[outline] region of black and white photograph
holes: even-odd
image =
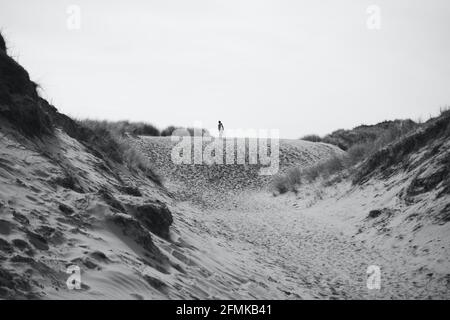
[[[274,315],[276,301],[295,303],[305,300],[448,300],[450,296],[450,1],[446,0],[238,0],[38,0],[0,0],[0,300],[144,300],[173,302],[162,314],[208,318],[214,316]],[[207,301],[219,301],[216,308],[208,306]]]

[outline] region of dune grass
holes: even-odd
[[[143,122],[131,122],[124,120],[125,121],[120,121],[94,120],[87,119],[83,120],[80,120],[80,122],[87,126],[94,127],[101,127],[115,134],[120,135],[130,134],[132,135],[155,136],[160,136],[160,130],[152,124]]]
[[[172,125],[167,127],[161,131],[161,136],[171,136],[177,129],[177,135],[186,136],[194,136],[197,132],[204,136],[210,136],[210,134],[208,130],[203,128],[185,127],[180,127],[172,126]]]
[[[325,182],[333,177],[345,171],[349,171],[373,155],[379,150],[405,136],[416,127],[407,125],[408,126],[393,126],[383,130],[373,139],[369,139],[363,142],[357,143],[350,146],[345,154],[341,156],[336,155],[326,160],[303,169],[297,168],[291,168],[284,174],[276,176],[272,183],[273,188],[280,194],[292,191],[296,191],[298,186],[306,182],[311,183],[321,178]],[[303,140],[312,141],[317,140],[318,136],[310,135],[302,138]],[[448,112],[448,110],[440,113]]]
[[[315,134],[308,134],[310,135],[306,135],[299,139],[301,140],[313,142],[322,142],[322,138],[319,135]]]
[[[89,143],[105,155],[105,159],[110,159],[115,162],[125,165],[132,171],[143,173],[146,176],[158,184],[162,183],[161,178],[155,171],[152,165],[145,155],[132,144],[127,129],[130,128],[129,123],[123,122],[114,122],[90,120],[78,120],[79,125],[89,129],[92,135],[80,138]]]

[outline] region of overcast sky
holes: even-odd
[[[200,120],[206,128],[215,127],[219,118],[227,128],[279,129],[283,137],[295,138],[308,133],[324,134],[340,128],[351,128],[362,123],[371,124],[387,119],[428,117],[437,113],[440,107],[450,104],[450,0],[328,1],[274,0],[145,0],[140,1],[44,0],[0,0],[0,26],[14,57],[29,71],[31,78],[42,86],[45,96],[62,112],[75,117],[118,120],[148,121],[160,127],[172,124],[189,126]],[[81,10],[81,28],[73,30],[67,27],[68,19],[74,16],[67,13],[69,5],[77,5]],[[368,13],[366,9],[375,4],[380,10],[380,29],[367,28]]]

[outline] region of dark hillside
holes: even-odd
[[[393,121],[386,121],[373,125],[362,125],[349,130],[340,129],[335,131],[332,133],[325,136],[322,140],[322,142],[333,144],[339,147],[343,150],[347,150],[355,145],[375,141],[384,135],[393,134],[398,136],[407,132],[419,126],[412,120],[395,120]]]
[[[379,150],[369,157],[359,168],[355,178],[354,182],[358,184],[365,182],[371,177],[376,176],[388,177],[394,173],[402,170],[409,172],[423,165],[423,167],[409,189],[408,193],[426,192],[437,187],[443,187],[442,192],[446,194],[450,193],[450,111],[445,111],[438,117],[430,120],[420,128],[406,135],[399,140]],[[437,167],[428,174],[423,175],[432,166]]]

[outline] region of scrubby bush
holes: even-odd
[[[347,150],[346,154],[340,156],[336,155],[326,160],[301,170],[289,170],[283,175],[276,177],[274,184],[275,188],[281,193],[289,191],[295,191],[295,187],[304,181],[313,182],[320,177],[322,177],[326,186],[328,180],[337,181],[341,181],[341,174],[345,169],[347,173],[356,174],[359,170],[359,164],[364,164],[376,153],[386,147],[395,144],[401,139],[407,139],[408,135],[412,131],[417,128],[417,124],[409,120],[386,122],[381,123],[375,126],[363,126],[357,127],[356,133],[349,130],[339,130],[325,137],[322,142],[337,144],[342,148]],[[313,135],[309,135],[301,139],[312,141],[317,140]],[[441,114],[448,112],[448,109],[443,111],[441,109]],[[446,130],[450,130],[450,123]]]
[[[120,131],[117,126],[111,127],[108,122],[104,121],[86,120],[82,120],[78,122],[81,126],[89,129],[90,130],[81,132],[84,136],[78,136],[79,139],[86,142],[90,145],[99,150],[103,155],[104,153],[106,159],[110,159],[115,162],[123,163],[123,159],[117,137],[120,137],[121,135]]]
[[[288,182],[290,186],[300,185],[302,182],[302,172],[300,168],[296,167],[288,170],[287,174]]]
[[[199,131],[198,133],[202,132],[201,133],[201,135],[206,136],[210,136],[210,134],[208,130],[203,128],[202,129],[190,127],[188,128],[178,127],[172,126],[168,126],[168,127],[162,130],[161,132],[161,136],[170,136],[175,132],[173,131],[177,130],[176,133],[178,136],[194,136],[197,132],[195,131]]]
[[[417,128],[418,124],[411,120],[395,120],[393,121],[386,121],[373,125],[361,125],[350,130],[342,130],[344,129],[337,130],[332,133],[325,136],[321,141],[323,142],[335,145],[346,151],[354,145],[372,142],[383,139],[392,141],[397,137],[413,129]]]
[[[161,131],[161,136],[171,136],[173,132],[178,128],[174,126],[169,126],[167,127]]]
[[[347,166],[351,166],[363,160],[373,149],[373,143],[360,143],[354,145],[347,150],[347,154],[345,158]]]
[[[83,120],[85,124],[94,122],[97,127],[100,123],[102,127],[115,134],[123,135],[127,133],[134,135],[155,136],[159,136],[161,131],[151,124],[142,122],[140,122],[118,121],[109,121],[103,120],[105,121],[89,120]]]
[[[410,154],[429,144],[448,140],[450,117],[450,113],[444,113],[438,117],[432,119],[423,124],[420,130],[408,133],[386,146],[375,151],[358,166],[353,178],[353,183],[358,184],[364,182],[376,173],[381,173],[386,176],[393,172],[394,167],[402,168],[406,167],[405,161],[408,162],[408,158]],[[437,151],[435,147],[431,154]]]
[[[327,179],[331,176],[341,171],[345,168],[345,164],[344,157],[335,156],[327,160],[308,167],[303,169],[297,167],[289,169],[285,174],[276,176],[273,181],[273,186],[277,192],[281,194],[290,191],[296,191],[296,187],[302,184],[304,181],[313,182],[320,177]]]
[[[299,139],[302,140],[313,142],[322,142],[322,138],[319,136],[315,134],[309,134],[311,135],[306,135]]]
[[[279,175],[274,178],[273,183],[272,183],[275,190],[280,194],[282,194],[292,190],[296,191],[296,186],[301,185],[302,181],[302,178],[303,174],[301,169],[296,167],[290,169],[283,175]]]
[[[272,183],[273,187],[279,194],[283,194],[291,190],[291,186],[288,181],[287,177],[283,175],[281,175],[275,177]]]
[[[373,151],[376,151],[380,149],[397,140],[405,135],[410,132],[417,127],[415,123],[405,122],[403,122],[400,126],[390,127],[380,134],[374,142]]]
[[[128,132],[135,135],[152,136],[160,136],[160,132],[159,129],[152,125],[147,123],[131,123],[129,127],[128,128]]]
[[[320,175],[320,168],[321,164],[316,164],[318,165],[311,166],[303,170],[303,174],[306,180],[310,182],[312,182],[317,179]]]
[[[343,170],[345,168],[344,161],[343,157],[335,156],[333,156],[333,157],[325,161],[320,165],[321,173],[323,177],[327,178],[332,175]]]

